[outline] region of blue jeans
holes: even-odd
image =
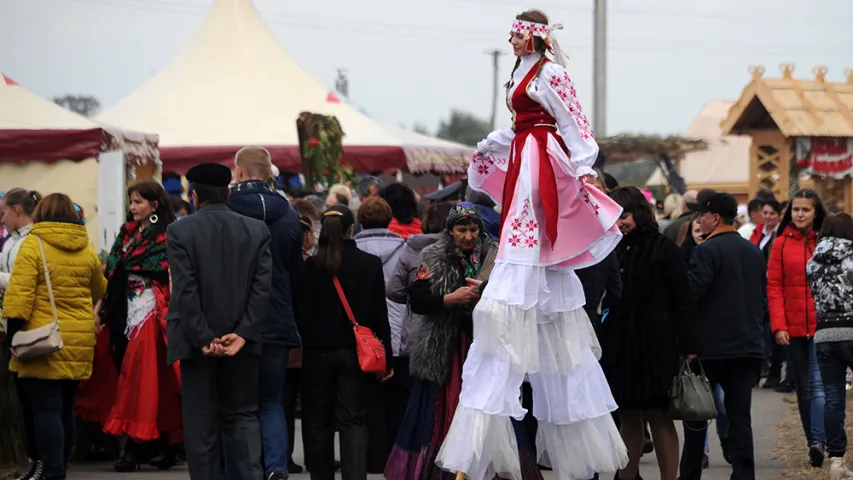
[[[74,380],[50,380],[30,378],[19,379],[31,405],[33,414],[33,431],[37,449],[44,466],[43,478],[49,480],[65,480],[66,470],[76,436],[76,424],[74,414],[75,399],[79,382]]]
[[[815,344],[811,338],[791,338],[789,348],[789,357],[795,378],[798,407],[804,432],[809,443],[826,443],[826,436],[824,424],[825,400],[825,394],[822,380],[817,360]]]
[[[853,341],[821,343],[816,345],[818,362],[824,385],[826,402],[825,415],[827,450],[830,457],[844,457],[847,447],[847,439],[844,426],[846,415],[845,407],[846,391],[846,376],[847,368],[853,366]]]
[[[270,345],[263,345],[259,373],[258,417],[263,448],[263,456],[264,468],[266,476],[273,472],[288,473],[287,469],[288,431],[282,403],[287,368],[289,349],[285,347]],[[222,445],[225,449],[225,468],[229,480],[241,480],[239,474],[227,453],[227,445]]]
[[[729,422],[725,407],[725,397],[721,386],[718,384],[714,389],[713,396],[717,413],[716,424],[717,433],[719,438],[728,438]],[[706,429],[705,444],[705,452],[709,452],[709,431]]]

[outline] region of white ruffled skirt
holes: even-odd
[[[584,303],[582,285],[573,270],[498,263],[491,274],[489,283],[474,311],[474,340],[463,368],[460,402],[435,463],[446,470],[465,473],[470,480],[489,480],[496,474],[504,478],[521,479],[518,451],[510,419],[522,420],[527,412],[520,403],[520,386],[527,376],[533,389],[533,413],[539,422],[536,444],[540,464],[552,467],[559,480],[587,480],[595,474],[615,472],[627,464],[627,451],[611,416],[617,408],[598,362],[600,348],[592,326],[582,307]]]

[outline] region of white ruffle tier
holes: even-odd
[[[613,473],[626,466],[628,461],[627,450],[613,421],[609,415],[581,422],[561,425],[539,421],[536,441],[539,464],[552,468],[559,480],[584,480],[593,478],[595,473]]]
[[[522,420],[527,412],[520,404],[520,387],[527,373],[533,390],[533,413],[541,423],[537,443],[540,458],[552,462],[560,480],[588,479],[596,472],[607,473],[614,472],[627,464],[627,452],[610,414],[617,408],[598,362],[600,347],[591,324],[583,309],[583,288],[572,270],[499,263],[495,266],[486,289],[474,312],[474,340],[463,368],[460,401],[447,436],[435,462],[446,470],[465,473],[472,480],[484,480],[498,474],[504,478],[521,479],[518,450],[510,418]]]

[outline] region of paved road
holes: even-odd
[[[772,455],[775,444],[775,431],[772,427],[780,422],[790,407],[783,403],[782,395],[771,391],[756,389],[753,395],[753,423],[757,470],[756,478],[762,480],[772,480],[778,478],[777,474],[784,466],[773,459]],[[147,467],[141,473],[125,474],[118,474],[113,471],[110,464],[73,465],[68,478],[72,480],[106,479],[117,480],[138,480],[143,477],[147,480],[169,480],[188,479],[186,468],[176,468],[167,472],[158,472]],[[711,437],[711,451],[710,460],[711,466],[703,475],[703,480],[729,480],[731,472],[730,467],[724,462],[719,448],[715,441],[716,433],[712,426]],[[641,474],[645,480],[661,480],[654,455],[644,457],[641,466]],[[301,442],[297,441],[297,451],[294,456],[297,463],[302,463]],[[310,476],[304,474],[290,476],[296,480],[307,480]],[[545,480],[557,480],[553,474],[546,472]],[[380,480],[382,476],[374,475],[370,480]],[[679,432],[682,426],[678,425]]]

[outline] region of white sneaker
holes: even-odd
[[[830,480],[853,480],[853,472],[847,466],[843,458],[837,457],[831,457],[830,460]]]

